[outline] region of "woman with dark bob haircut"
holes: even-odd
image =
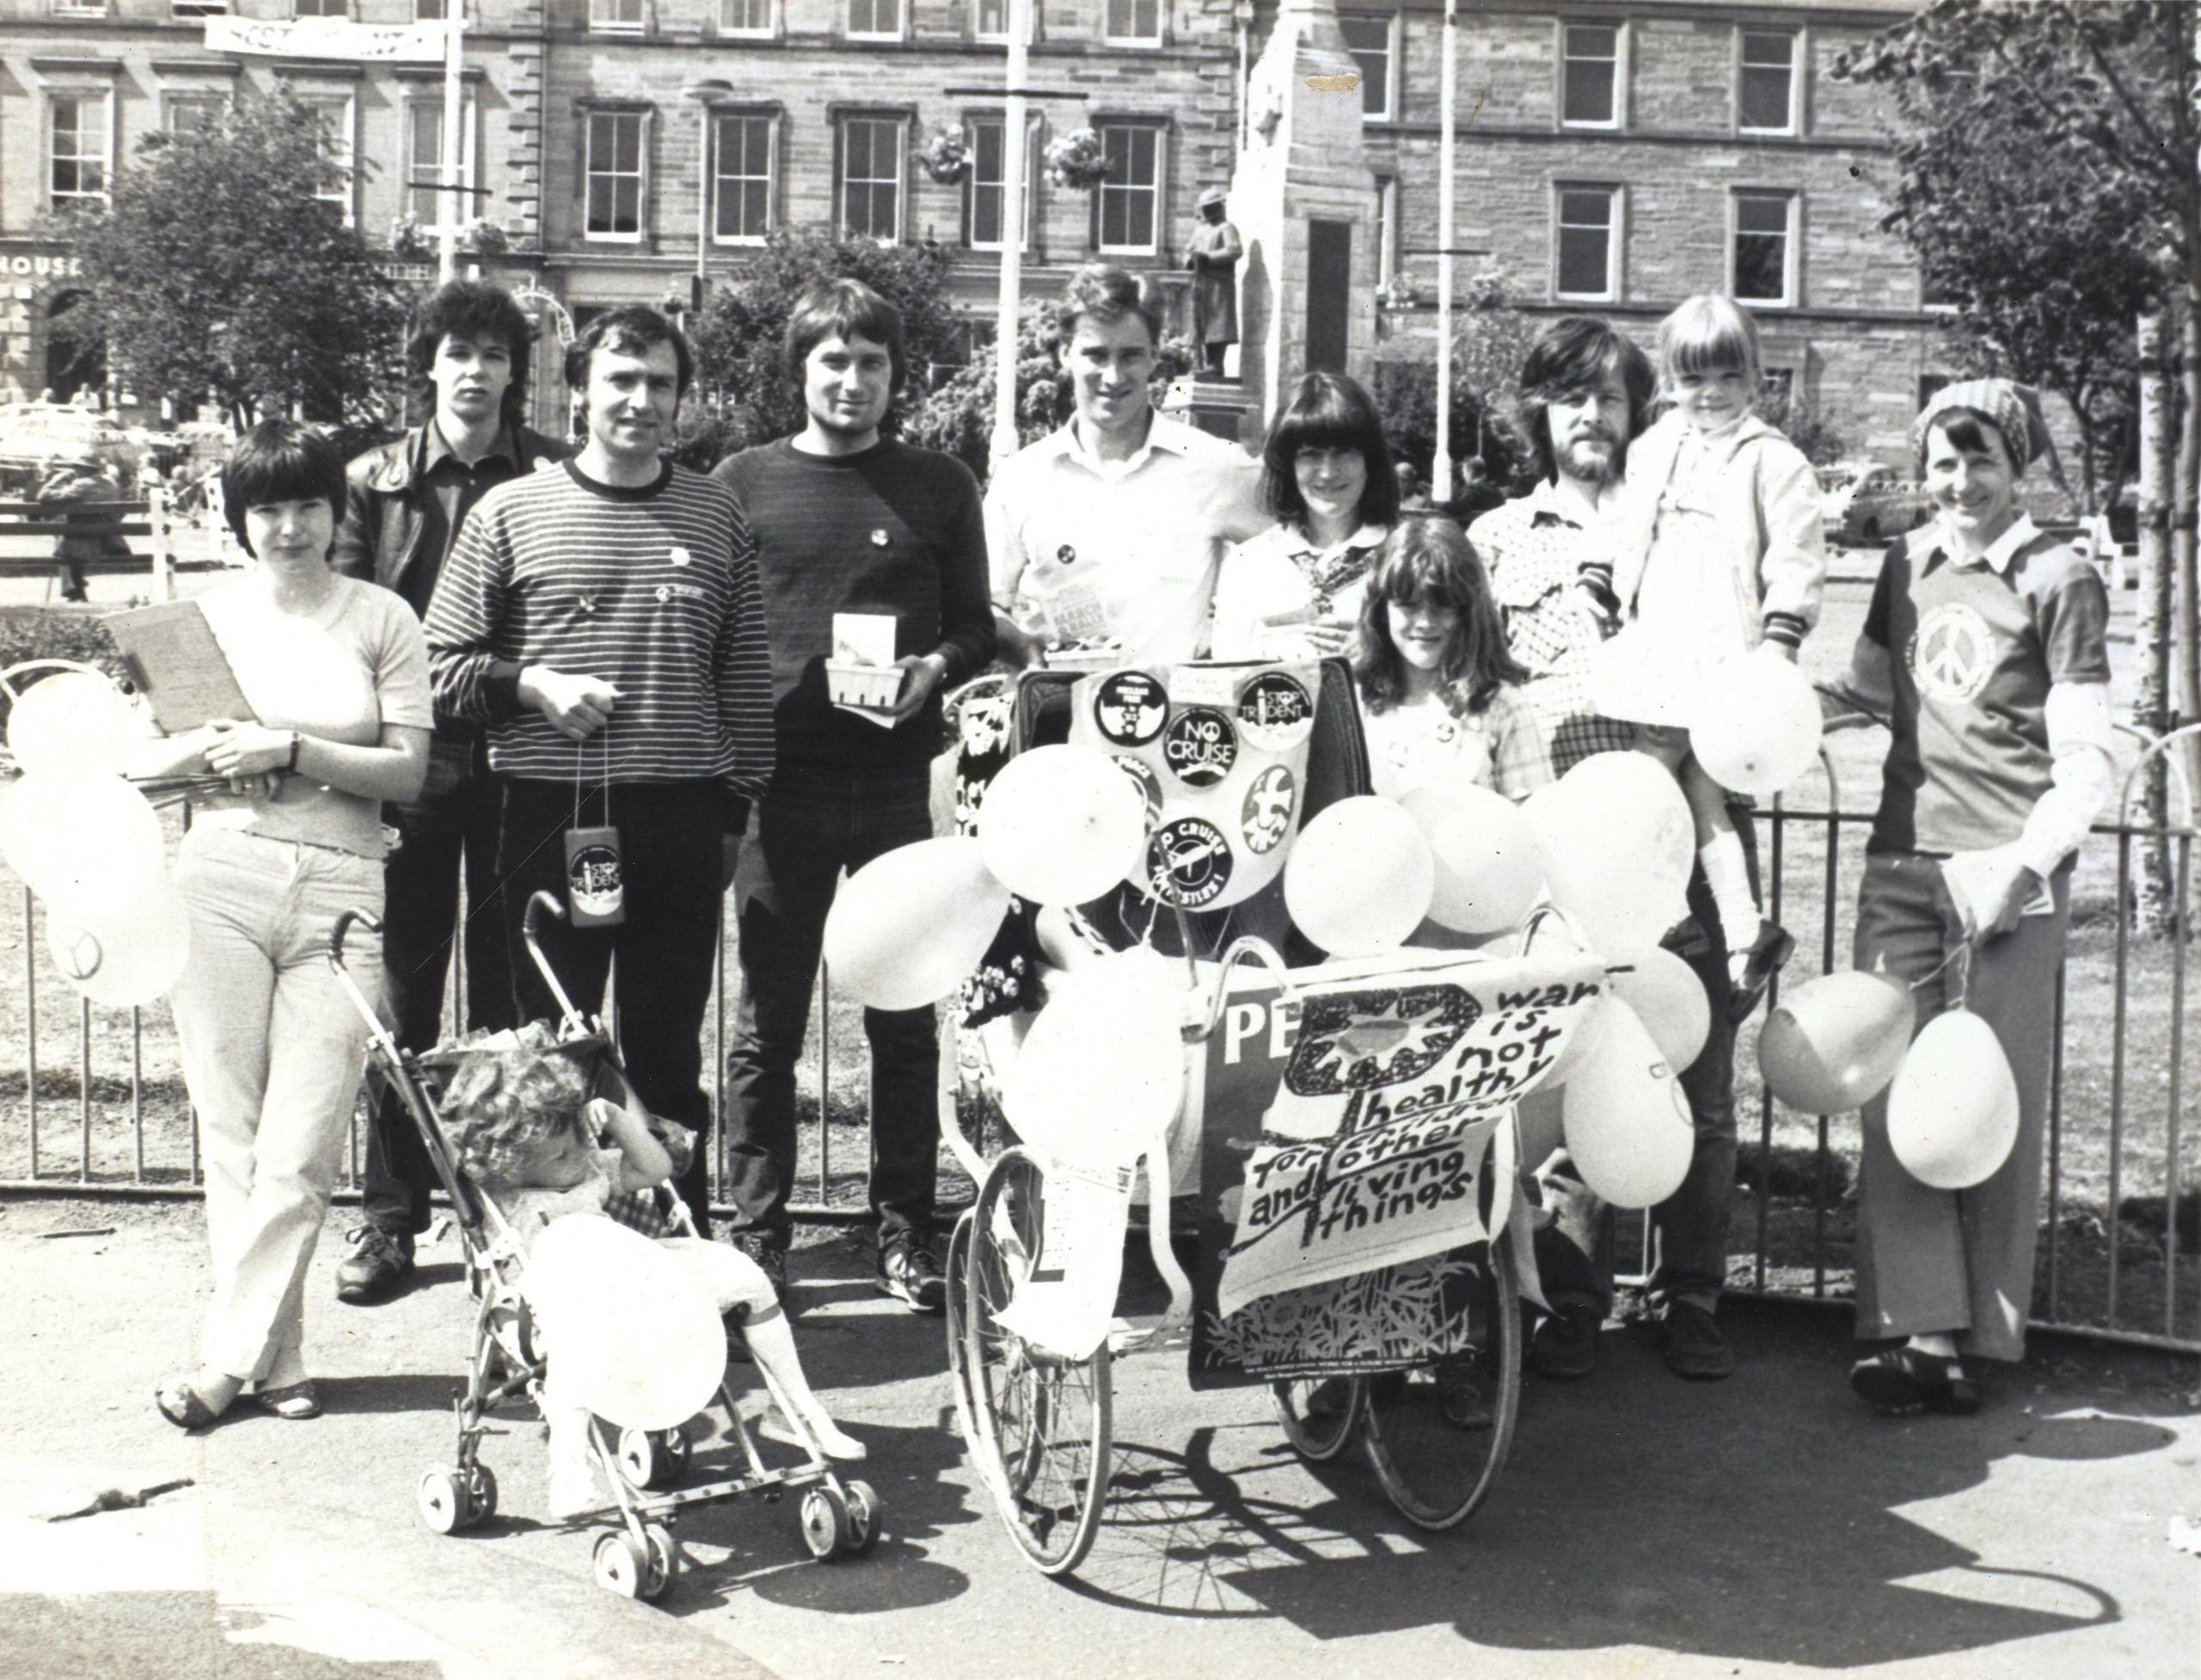
[[[303,1356],[303,1290],[360,1082],[366,1028],[334,978],[326,956],[334,921],[344,911],[383,909],[383,802],[415,799],[425,778],[431,717],[424,639],[417,618],[398,594],[336,573],[328,558],[346,483],[340,457],[325,437],[300,425],[269,420],[237,443],[222,475],[227,518],[254,565],[250,573],[196,598],[251,713],[148,745],[140,773],[211,772],[228,778],[230,794],[200,805],[180,848],[173,878],[191,916],[190,958],[171,996],[185,1079],[204,1137],[212,1287],[197,1372],[156,1391],[158,1410],[180,1428],[204,1427],[248,1391],[259,1407],[285,1419],[313,1418],[321,1407]],[[347,965],[368,996],[379,991],[380,941],[361,924],[347,942]]]
[[[1272,427],[1264,449],[1263,498],[1278,524],[1225,552],[1217,582],[1211,650],[1217,659],[1308,659],[1344,653],[1350,647],[1375,552],[1399,517],[1399,493],[1393,460],[1374,402],[1362,385],[1343,375],[1316,371],[1304,376]]]

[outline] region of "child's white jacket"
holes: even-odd
[[[1719,531],[1744,598],[1756,609],[1760,635],[1796,646],[1818,621],[1826,573],[1822,494],[1811,463],[1779,431],[1753,414],[1714,443]],[[1679,413],[1669,413],[1629,446],[1618,524],[1614,590],[1624,616],[1634,608],[1652,543],[1658,512],[1676,467],[1687,422]]]

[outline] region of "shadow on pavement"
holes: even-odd
[[[109,1591],[58,1597],[40,1594],[0,1594],[0,1671],[22,1676],[57,1673],[100,1675],[106,1680],[218,1676],[223,1680],[442,1680],[445,1665],[434,1660],[354,1661],[286,1641],[255,1638],[257,1629],[279,1626],[222,1602],[214,1592]]]

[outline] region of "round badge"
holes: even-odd
[[[622,903],[623,886],[620,854],[612,848],[600,843],[586,845],[575,851],[568,861],[568,888],[572,907],[581,914],[601,918],[616,915]]]
[[[1142,670],[1119,671],[1104,678],[1098,685],[1094,703],[1094,721],[1102,737],[1119,747],[1145,745],[1162,733],[1168,715],[1168,695],[1162,683]]]
[[[1173,773],[1188,786],[1205,788],[1218,783],[1229,773],[1237,755],[1236,734],[1229,718],[1219,709],[1203,707],[1187,708],[1169,722],[1164,736],[1164,757]]]
[[[1150,836],[1158,825],[1163,800],[1163,789],[1156,771],[1143,760],[1131,754],[1113,754],[1113,761],[1137,788],[1144,803],[1146,832]]]
[[[1241,832],[1249,849],[1256,855],[1266,855],[1281,843],[1290,831],[1296,806],[1296,783],[1290,768],[1278,763],[1261,770],[1246,794],[1241,810]]]
[[[1205,906],[1222,894],[1229,883],[1234,861],[1225,836],[1212,824],[1199,818],[1186,817],[1167,823],[1150,838],[1146,856],[1149,895],[1192,910]]]
[[[1252,678],[1240,692],[1237,708],[1238,720],[1248,740],[1265,750],[1278,751],[1294,749],[1309,737],[1314,726],[1315,704],[1307,689],[1297,679],[1282,671],[1269,670]]]

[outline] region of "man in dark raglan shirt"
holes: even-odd
[[[980,500],[973,475],[953,457],[881,437],[880,428],[904,371],[904,327],[896,310],[861,282],[840,279],[812,288],[791,312],[785,340],[786,368],[803,394],[806,420],[801,433],[732,456],[714,469],[739,498],[757,542],[771,649],[777,768],[736,879],[742,988],[738,1027],[729,1055],[728,1196],[736,1211],[737,1238],[784,1295],[794,1148],[794,1076],[837,877],[898,846],[930,837],[929,768],[941,740],[941,691],[983,671],[995,649]],[[865,1012],[873,1064],[870,1198],[879,1221],[879,1288],[922,1312],[940,1309],[945,1288],[931,1246],[937,1143],[937,1024],[929,1009]],[[890,728],[835,708],[823,665],[834,650],[834,616],[839,612],[892,616],[901,684]]]
[[[521,474],[554,466],[571,451],[522,424],[534,331],[526,314],[504,289],[481,280],[452,280],[426,300],[406,348],[407,368],[419,395],[432,393],[433,414],[420,426],[353,459],[347,469],[347,498],[331,559],[340,572],[396,592],[423,618],[449,551],[469,511],[490,487]],[[439,718],[432,742],[428,781],[418,800],[384,808],[402,839],[385,863],[383,1001],[401,1048],[427,1050],[438,1040],[463,869],[469,918],[464,931],[465,1026],[492,1029],[516,1024],[512,978],[494,868],[503,791],[488,769],[481,728]],[[365,1147],[361,1224],[350,1234],[355,1247],[336,1269],[338,1298],[358,1305],[385,1299],[412,1270],[414,1237],[427,1229],[432,1172],[412,1119],[395,1089],[377,1081]]]
[[[598,909],[616,890],[624,921],[582,928],[548,919],[540,931],[546,957],[579,1009],[600,1009],[610,958],[618,955],[619,1036],[628,1079],[647,1108],[697,1133],[698,1145],[678,1189],[706,1236],[708,1103],[701,1087],[700,1034],[718,950],[718,911],[751,807],[772,773],[770,680],[753,541],[733,497],[717,481],[662,459],[694,367],[687,344],[656,310],[628,304],[594,318],[566,353],[565,379],[584,401],[589,438],[562,470],[527,475],[492,489],[469,515],[429,608],[426,626],[437,714],[487,725],[489,762],[506,788],[498,859],[523,1016],[555,1016],[556,1002],[518,941],[525,904],[538,888],[554,891],[575,909]],[[575,830],[616,829],[616,866],[599,845],[570,846]]]

